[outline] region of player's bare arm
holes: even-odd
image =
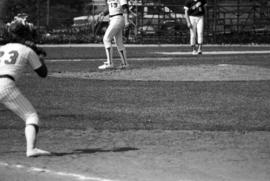
[[[109,14],[109,10],[107,6],[106,6],[103,11],[98,15],[101,16],[105,16]]]
[[[204,11],[204,15],[208,14],[207,13],[207,5],[206,3],[203,7]],[[204,16],[205,19],[207,16]]]
[[[105,0],[105,3],[106,5],[103,11],[99,13],[99,16],[105,16],[109,14],[109,9],[107,4],[107,0]]]
[[[125,5],[122,5],[124,20],[125,18],[125,26],[126,28],[129,27],[129,23],[130,25],[129,20],[129,8],[128,4],[123,4]]]
[[[185,17],[187,24],[188,28],[192,28],[192,25],[188,14],[188,10],[189,9],[185,8]]]

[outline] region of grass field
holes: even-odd
[[[29,70],[17,85],[33,104],[39,113],[42,123],[39,146],[57,153],[55,156],[32,159],[25,158],[24,153],[25,147],[23,131],[24,123],[2,106],[0,106],[0,154],[0,181],[19,180],[66,180],[119,181],[194,181],[225,180],[231,181],[248,180],[265,181],[270,180],[270,105],[270,54],[259,52],[263,50],[269,50],[269,46],[234,46],[230,47],[214,46],[205,46],[205,52],[222,51],[259,51],[255,54],[207,54],[200,56],[178,55],[174,52],[185,52],[190,50],[186,47],[161,46],[149,47],[128,47],[130,62],[130,69],[121,71],[115,70],[102,72],[97,70],[97,66],[101,64],[105,57],[102,47],[51,47],[47,46],[48,58],[47,64],[51,74],[47,79],[41,80]],[[43,169],[35,171],[32,167]],[[21,169],[17,167],[23,165]]]

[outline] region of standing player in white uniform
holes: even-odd
[[[202,54],[203,35],[204,21],[204,16],[206,11],[206,7],[207,3],[206,0],[187,0],[185,3],[184,8],[185,12],[185,16],[187,23],[187,25],[190,30],[190,43],[193,51],[191,52],[194,54]],[[198,42],[198,50],[196,46],[196,45]]]
[[[30,102],[22,94],[15,84],[17,82],[28,65],[30,65],[40,77],[47,77],[47,68],[42,58],[37,55],[32,49],[18,42],[25,41],[24,37],[27,37],[30,33],[28,28],[23,24],[18,22],[10,23],[9,30],[9,34],[11,37],[10,43],[7,44],[0,47],[0,102],[16,114],[25,121],[26,153],[26,157],[34,157],[44,155],[49,155],[50,152],[36,148],[36,139],[39,128],[39,118],[36,111]]]
[[[114,66],[114,65],[112,57],[112,41],[114,38],[121,60],[121,68],[127,68],[128,66],[126,53],[126,49],[123,43],[123,38],[122,36],[124,27],[128,27],[129,26],[128,15],[128,5],[127,0],[105,0],[107,4],[107,9],[99,15],[103,16],[109,13],[110,20],[109,25],[107,29],[103,38],[107,59],[107,61],[102,65],[98,67],[98,68],[102,70],[115,67]]]

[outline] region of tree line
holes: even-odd
[[[0,18],[4,23],[12,20],[14,16],[20,13],[27,13],[29,16],[29,20],[35,24],[42,26],[48,26],[52,27],[67,26],[72,25],[73,17],[78,16],[85,14],[88,10],[86,5],[92,1],[90,0],[1,0],[0,9]]]

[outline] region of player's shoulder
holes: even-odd
[[[23,44],[19,43],[9,43],[5,45],[3,45],[3,49],[9,51],[18,51],[18,53],[23,54],[28,54],[33,52],[33,50],[27,46]]]
[[[30,48],[25,45],[21,43],[9,43],[6,45],[11,47],[20,49],[29,50]]]

